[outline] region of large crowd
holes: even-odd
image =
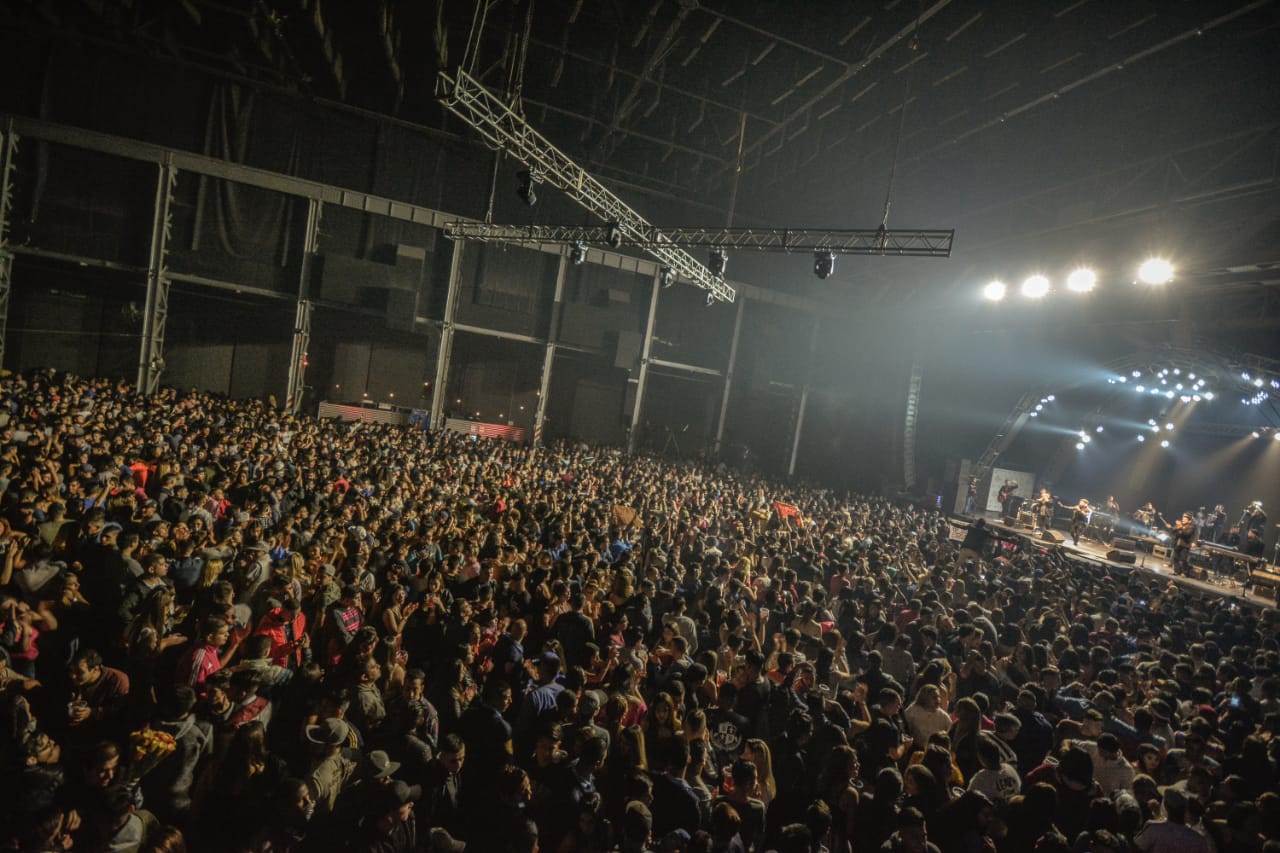
[[[705,463],[667,461],[567,443],[536,449],[439,431],[292,417],[266,403],[169,390],[144,398],[124,384],[45,371],[0,379],[0,837],[14,851],[475,851],[754,853],[1125,851],[1280,851],[1280,654],[1277,612],[1200,593],[1153,576],[1074,561],[1050,546],[996,541],[979,524],[959,538],[937,509],[780,483]]]

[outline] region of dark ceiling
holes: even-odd
[[[681,224],[794,226],[875,227],[887,210],[890,227],[956,228],[956,253],[951,263],[869,261],[845,265],[830,282],[805,286],[835,292],[856,275],[870,301],[939,286],[969,288],[993,275],[1014,276],[1031,264],[1064,265],[1085,257],[1128,277],[1130,261],[1149,251],[1175,252],[1181,269],[1201,287],[1264,298],[1279,280],[1280,194],[1277,190],[1280,84],[1275,58],[1280,4],[1271,0],[1014,0],[887,0],[877,3],[818,0],[491,0],[484,8],[469,0],[95,0],[72,4],[7,0],[10,23],[163,57],[316,99],[474,138],[433,100],[437,72],[466,64],[493,91],[514,97],[530,123],[622,196],[680,211]],[[733,269],[771,280],[786,274],[775,258]]]

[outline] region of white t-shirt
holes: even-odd
[[[913,703],[905,710],[904,715],[910,734],[919,748],[923,748],[932,733],[949,731],[952,723],[949,713],[939,708],[930,712],[917,704]]]
[[[968,786],[968,791],[975,791],[983,793],[994,803],[1006,802],[1020,792],[1021,780],[1016,770],[1009,765],[1003,763],[997,768],[979,770],[971,779]]]
[[[1120,755],[1108,760],[1102,757],[1095,742],[1086,740],[1070,740],[1071,744],[1089,753],[1092,761],[1094,778],[1100,786],[1104,795],[1109,797],[1115,790],[1131,790],[1136,773],[1135,768]]]

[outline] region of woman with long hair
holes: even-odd
[[[676,738],[682,734],[683,726],[680,714],[671,695],[665,692],[659,692],[650,706],[641,724],[649,738],[654,741]]]
[[[859,791],[857,784],[859,778],[860,766],[856,752],[845,744],[836,747],[828,754],[819,774],[815,795],[828,806],[831,814],[831,836],[828,849],[842,853],[850,849],[854,839],[855,814],[859,803]]]
[[[982,714],[979,705],[973,699],[966,697],[958,701],[956,707],[957,718],[951,729],[952,753],[966,780],[971,778],[981,767],[978,757],[977,748],[980,735]]]
[[[757,767],[757,778],[760,791],[760,798],[768,808],[777,795],[777,787],[772,770],[772,757],[769,745],[761,738],[749,738],[745,743],[742,754],[743,759],[749,761]]]

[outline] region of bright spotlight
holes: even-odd
[[[1159,258],[1151,258],[1143,263],[1138,270],[1138,277],[1141,282],[1150,285],[1163,285],[1172,280],[1174,272],[1172,264],[1167,260]]]
[[[1280,431],[1277,431],[1273,436],[1274,439],[1280,441]]]
[[[1043,404],[1037,404],[1035,407],[1035,411],[1039,412],[1043,410]]]
[[[1029,417],[1034,418],[1038,417],[1038,412],[1033,411],[1029,413]]]
[[[1028,298],[1037,299],[1044,297],[1049,293],[1050,285],[1048,278],[1040,274],[1036,274],[1027,278],[1021,285],[1021,291],[1022,295]]]
[[[1142,393],[1145,391],[1145,387],[1142,385],[1137,385],[1134,390],[1138,393]]]
[[[1162,440],[1160,444],[1162,448],[1167,448],[1170,446],[1170,442],[1166,439],[1167,440]]]
[[[1137,441],[1140,443],[1144,443],[1146,439],[1144,435],[1139,434],[1137,437]]]
[[[1140,378],[1142,374],[1140,370],[1135,370],[1130,374],[1135,378]]]
[[[1104,432],[1104,426],[1100,425],[1096,427],[1095,431],[1096,433],[1100,433]]]
[[[1205,392],[1204,396],[1206,400],[1213,400],[1215,395],[1211,392]]]
[[[1123,383],[1127,382],[1127,377],[1124,376],[1120,376],[1116,378],[1118,382]]]
[[[1092,440],[1091,436],[1087,435],[1084,435],[1081,439],[1083,443],[1090,443]]]
[[[1050,394],[1045,398],[1049,401],[1052,402],[1056,399],[1055,395]]]
[[[1085,293],[1091,291],[1094,287],[1096,283],[1096,275],[1093,270],[1086,268],[1079,268],[1070,273],[1067,280],[1067,285],[1070,290],[1079,293]]]
[[[1075,447],[1079,450],[1083,450],[1085,448],[1085,444],[1082,442],[1077,442]]]
[[[1256,430],[1252,432],[1252,437],[1256,439],[1260,437],[1260,432]]]
[[[1164,428],[1168,431],[1172,431],[1174,428],[1174,424],[1172,423],[1166,423]]]
[[[989,301],[998,302],[1004,299],[1007,292],[1007,288],[1005,284],[998,280],[993,280],[986,285],[983,290],[983,297]]]
[[[1263,379],[1257,378],[1253,380],[1254,386],[1261,388],[1264,384]]]
[[[1161,431],[1159,425],[1155,424],[1151,424],[1150,426],[1151,430],[1152,431],[1157,433]]]
[[[1246,371],[1241,373],[1241,378],[1247,381],[1251,379],[1250,373]]]
[[[1192,397],[1183,394],[1180,398],[1180,402],[1186,403],[1191,402]]]
[[[1200,402],[1202,401],[1202,397],[1200,395],[1196,394],[1197,395],[1192,395],[1192,400],[1195,402]]]

